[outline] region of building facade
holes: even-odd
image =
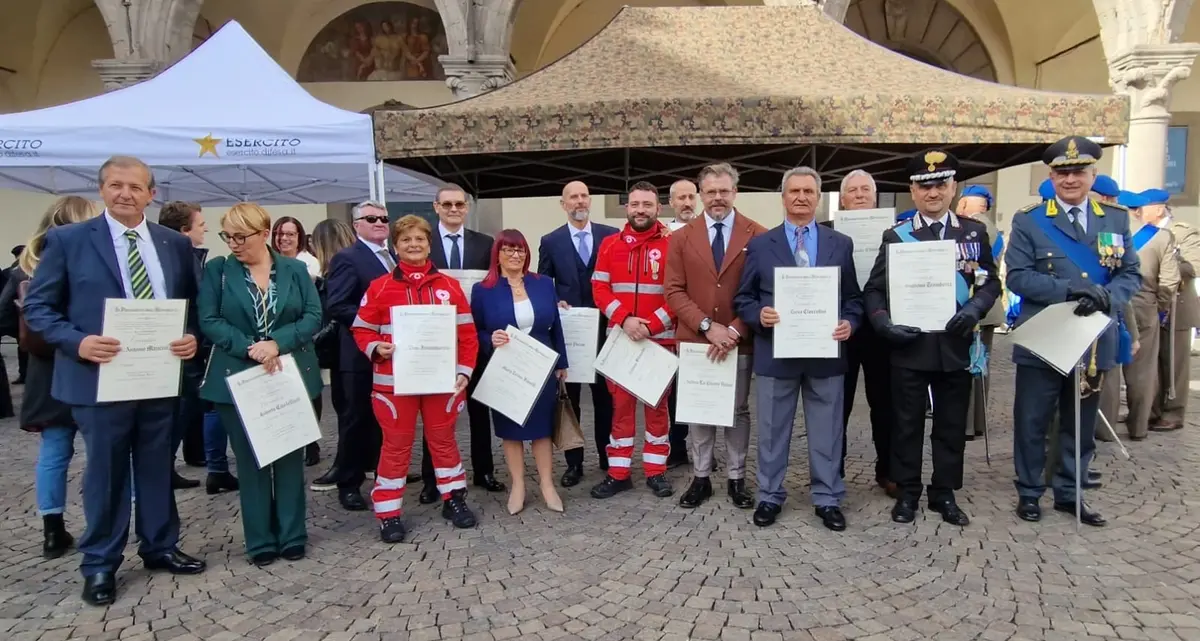
[[[1108,149],[1101,167],[1133,190],[1166,185],[1179,215],[1200,224],[1200,78],[1189,77],[1200,43],[1200,17],[1191,0],[721,0],[37,0],[0,0],[0,113],[29,110],[82,99],[149,77],[190,51],[228,20],[237,20],[290,73],[317,98],[346,109],[363,110],[393,99],[419,108],[464,98],[499,86],[554,62],[601,30],[622,6],[817,5],[832,19],[881,46],[940,68],[995,82],[1054,91],[1127,94],[1131,99],[1130,140],[1124,150]],[[481,204],[477,225],[487,230],[516,226],[535,236],[562,222],[556,199],[521,199]],[[1046,171],[1035,164],[1007,169],[977,180],[994,189],[1001,226],[1012,212],[1031,201]],[[3,191],[0,200],[8,224],[0,228],[0,247],[23,242],[48,200],[47,196]],[[783,217],[778,195],[744,194],[739,206],[769,225]],[[343,210],[300,206],[272,208],[310,223]],[[595,203],[595,215],[621,216],[615,197]],[[907,206],[906,195],[884,195],[881,205]],[[797,59],[795,68],[779,73],[809,73],[812,63]],[[196,87],[196,92],[221,92],[221,86]],[[680,45],[703,48],[703,41]]]

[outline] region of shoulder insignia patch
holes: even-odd
[[[1018,214],[1027,213],[1040,206],[1043,203],[1034,203],[1027,206],[1021,209],[1017,212]]]

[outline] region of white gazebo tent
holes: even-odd
[[[0,187],[58,195],[75,194],[89,196],[97,194],[97,169],[110,155],[134,155],[154,167],[159,201],[184,200],[212,206],[248,200],[268,205],[345,203],[367,199],[396,202],[433,201],[438,183],[435,179],[387,166],[376,159],[371,115],[339,109],[315,99],[272,59],[239,24],[231,21],[190,54],[149,81],[77,102],[28,112],[0,115]]]

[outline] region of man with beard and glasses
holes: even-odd
[[[864,291],[868,316],[876,331],[892,344],[891,375],[895,416],[890,473],[900,492],[890,516],[897,524],[915,521],[922,489],[922,456],[929,389],[933,393],[933,423],[930,435],[933,469],[928,491],[928,506],[950,524],[966,527],[970,518],[956,504],[954,493],[962,484],[967,412],[971,387],[970,352],[976,326],[995,302],[1001,288],[986,227],[977,221],[957,217],[949,209],[956,190],[955,178],[959,164],[954,156],[944,150],[930,150],[916,154],[909,162],[910,190],[918,214],[884,233],[882,244]],[[893,323],[888,288],[889,245],[900,243],[927,242],[953,239],[959,257],[955,270],[957,311],[947,322],[943,331],[932,332]]]
[[[626,207],[628,222],[620,232],[607,238],[600,246],[592,279],[593,297],[608,319],[611,331],[624,331],[632,341],[651,340],[672,350],[675,342],[674,325],[675,317],[667,305],[664,288],[665,264],[669,243],[669,230],[657,220],[660,209],[657,189],[648,182],[637,182],[630,190]],[[632,488],[630,468],[636,431],[636,411],[640,401],[632,394],[609,381],[609,389],[613,399],[613,422],[608,454],[609,469],[606,478],[590,491],[594,498],[605,499]],[[669,384],[657,404],[644,408],[645,440],[642,459],[647,485],[656,496],[663,498],[673,495],[673,488],[666,477],[667,461],[670,451],[667,403]]]
[[[561,308],[581,307],[596,308],[591,282],[596,263],[597,249],[604,240],[618,232],[617,228],[590,221],[591,200],[588,188],[582,181],[572,181],[564,187],[560,204],[567,216],[567,223],[542,237],[538,252],[538,273],[553,279]],[[597,374],[590,386],[592,397],[595,441],[601,470],[608,471],[608,459],[606,451],[612,428],[612,401],[606,382]],[[564,452],[567,468],[560,481],[563,487],[578,485],[583,475],[584,448],[580,447]],[[567,395],[577,416],[579,416],[582,383],[566,383]],[[603,345],[607,321],[601,309],[598,327],[598,344]]]

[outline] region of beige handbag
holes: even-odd
[[[559,450],[565,451],[584,447],[585,443],[579,419],[576,415],[566,392],[565,384],[561,380],[558,384],[558,392],[552,430],[552,441],[555,447]]]

